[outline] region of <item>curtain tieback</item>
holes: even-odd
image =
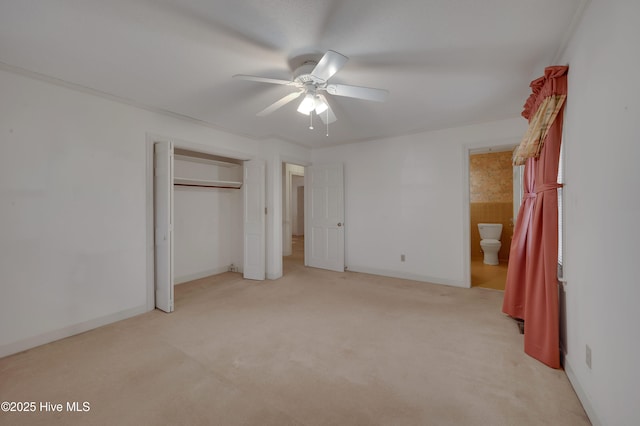
[[[539,193],[557,189],[563,187],[563,184],[559,183],[550,183],[548,184],[536,185],[535,190],[535,194]]]
[[[537,196],[535,192],[528,192],[523,194],[523,201],[529,198],[536,198],[536,196]]]

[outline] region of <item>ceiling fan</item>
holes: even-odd
[[[345,65],[349,58],[337,52],[328,50],[319,61],[312,55],[306,55],[295,58],[290,61],[293,72],[292,81],[240,74],[234,74],[233,78],[266,83],[290,86],[294,87],[298,90],[285,96],[259,112],[256,116],[266,116],[303,95],[304,96],[296,111],[310,116],[310,129],[313,129],[312,120],[312,115],[314,111],[326,125],[337,120],[327,100],[325,92],[330,95],[349,97],[364,100],[382,102],[388,98],[388,91],[383,89],[328,83],[329,79],[334,75]]]

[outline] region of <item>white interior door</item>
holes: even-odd
[[[344,197],[343,164],[330,164],[328,165],[316,165],[307,167],[305,174],[305,201],[306,205],[305,216],[305,264],[309,266],[337,271],[344,271]]]
[[[155,142],[154,147],[154,198],[155,232],[155,298],[156,308],[171,313],[174,309],[174,287],[173,264],[174,257],[173,236],[173,159],[174,151],[172,142]]]
[[[244,224],[244,256],[243,275],[245,279],[265,280],[266,259],[265,244],[265,218],[266,214],[265,199],[265,166],[264,161],[254,160],[244,162],[243,196]]]

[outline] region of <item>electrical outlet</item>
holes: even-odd
[[[590,370],[592,367],[592,356],[591,349],[589,345],[586,345],[586,356],[585,358],[586,364]]]
[[[400,260],[401,262],[405,262],[405,254],[401,254],[400,256]]]

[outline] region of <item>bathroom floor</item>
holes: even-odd
[[[505,290],[505,285],[507,273],[507,262],[502,262],[498,265],[488,265],[484,264],[482,259],[471,259],[471,283],[472,287],[479,287],[500,290]]]

